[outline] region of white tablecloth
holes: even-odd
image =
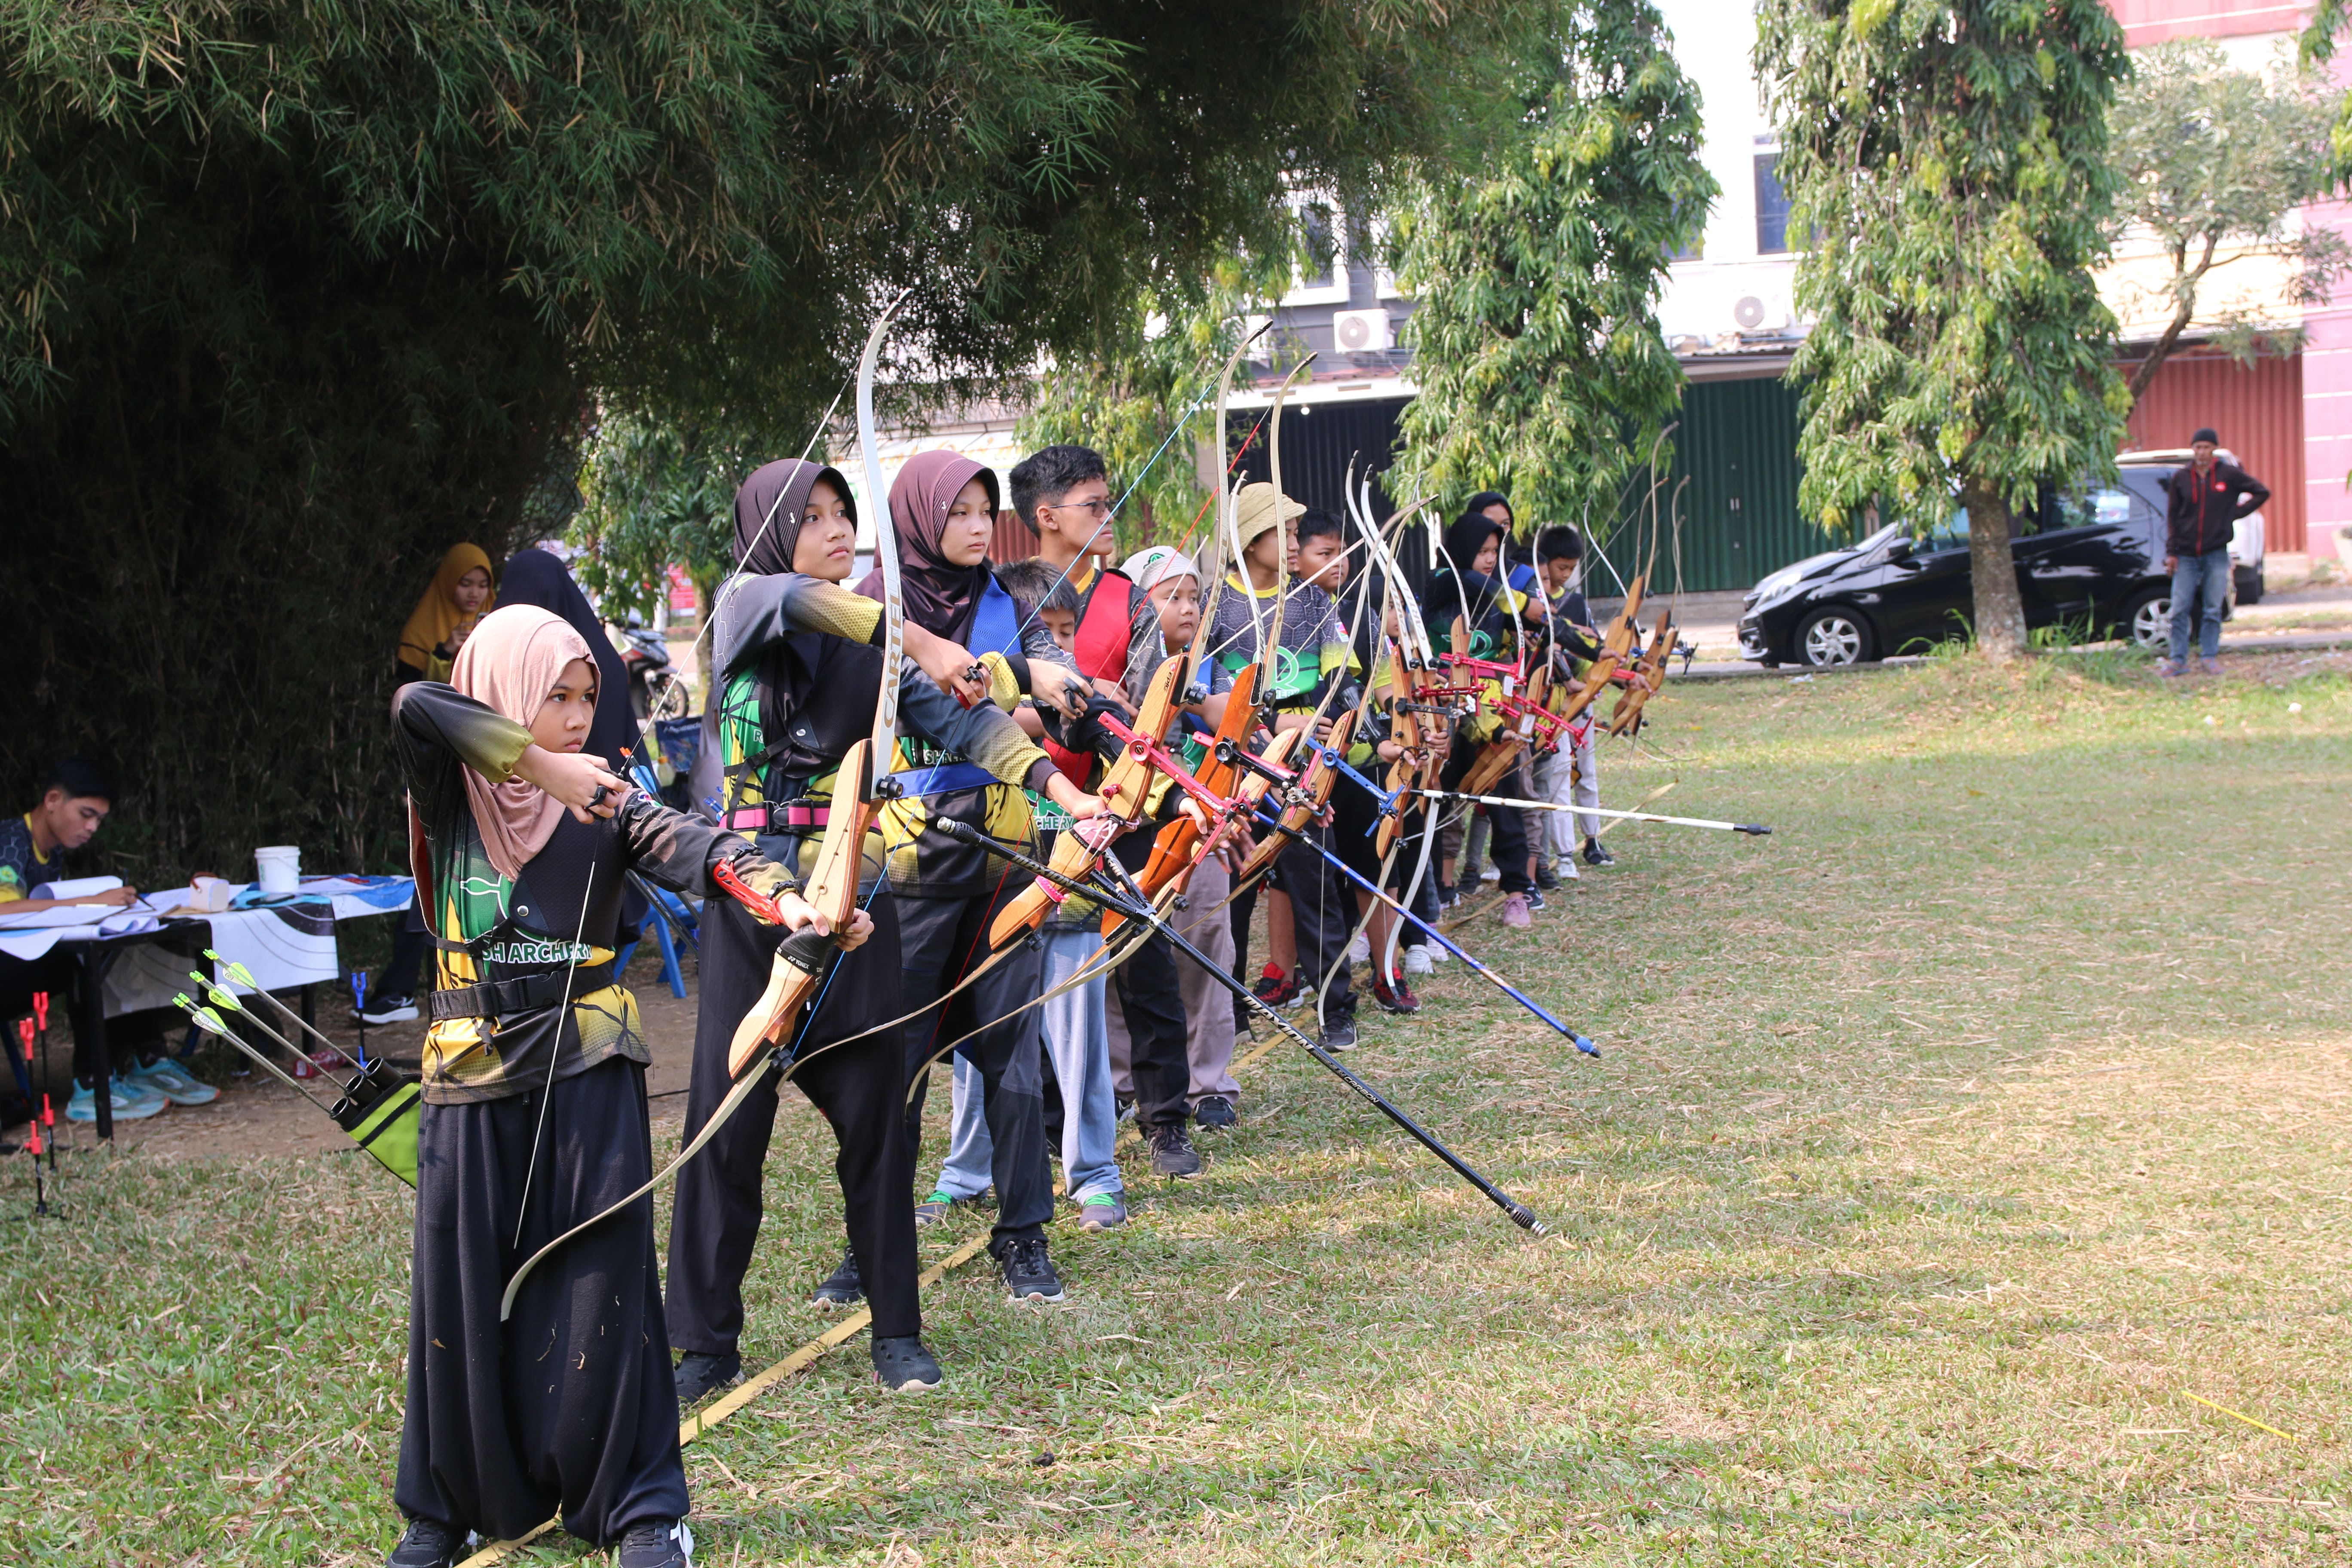
[[[403,877],[362,878],[314,877],[301,879],[299,893],[290,901],[197,915],[210,924],[210,937],[201,944],[244,966],[262,987],[275,991],[338,979],[341,970],[334,927],[339,920],[402,911],[413,898],[413,882]],[[40,957],[59,942],[87,942],[152,928],[159,922],[155,912],[187,903],[191,889],[180,888],[145,895],[145,909],[120,910],[98,907],[87,917],[79,908],[55,911],[75,922],[0,931],[0,952],[28,960]],[[184,955],[142,942],[119,953],[105,977],[106,1012],[109,1016],[170,1005],[173,995],[188,988],[189,962]],[[239,983],[223,982],[237,992],[248,989]],[[197,961],[208,972],[215,966]]]

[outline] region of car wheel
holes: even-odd
[[[2161,587],[2144,590],[2130,601],[2122,618],[2123,632],[2136,646],[2154,651],[2168,651],[2170,623],[2169,590]]]
[[[1817,668],[1850,666],[1874,658],[1874,638],[1869,626],[1857,614],[1841,607],[1812,612],[1799,626],[1795,640],[1798,658],[1806,665]]]

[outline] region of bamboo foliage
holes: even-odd
[[[1196,275],[1239,247],[1280,245],[1284,172],[1362,187],[1392,164],[1439,155],[1471,118],[1452,85],[1521,24],[1516,0],[1342,5],[1311,0],[1150,6],[987,0],[170,0],[137,5],[0,0],[0,602],[27,647],[0,724],[0,782],[20,794],[58,752],[88,748],[113,760],[129,791],[103,840],[120,868],[143,879],[243,866],[254,843],[300,842],[315,864],[396,865],[400,817],[383,735],[395,632],[444,549],[468,537],[497,554],[564,523],[592,409],[696,428],[805,431],[825,405],[877,300],[917,285],[900,374],[963,388],[1025,369],[1049,346],[1078,351],[1146,288]],[[699,481],[732,488],[728,457]]]

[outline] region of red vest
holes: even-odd
[[[1130,636],[1130,605],[1134,584],[1120,572],[1106,568],[1096,580],[1080,616],[1074,640],[1074,652],[1079,672],[1088,679],[1124,679]],[[1045,738],[1043,748],[1060,771],[1082,790],[1087,787],[1097,759],[1090,754],[1073,752]]]

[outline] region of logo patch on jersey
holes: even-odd
[[[586,962],[593,950],[588,945],[566,941],[542,939],[536,941],[510,941],[492,944],[485,956],[491,964],[519,966]]]

